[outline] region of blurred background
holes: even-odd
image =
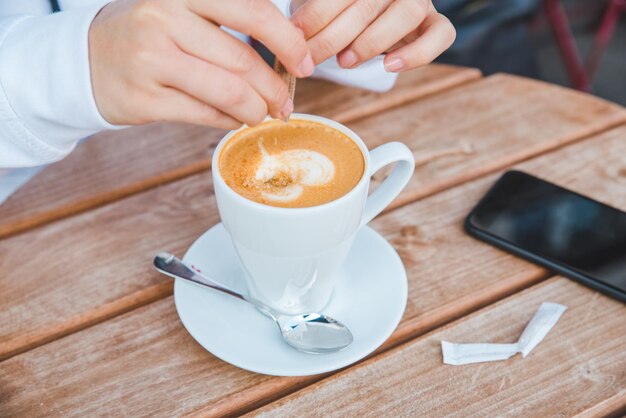
[[[539,79],[589,92],[626,106],[626,0],[433,0],[438,10],[448,16],[457,29],[457,39],[449,51],[440,57],[439,62],[469,66],[479,68],[487,75],[497,72],[507,72]]]

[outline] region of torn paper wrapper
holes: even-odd
[[[528,324],[520,337],[516,343],[506,344],[477,343],[475,344],[458,344],[442,341],[443,360],[445,364],[455,365],[459,365],[508,359],[514,355],[520,352],[524,358],[541,342],[556,323],[567,308],[559,304],[548,302],[543,302]]]

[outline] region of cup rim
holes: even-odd
[[[297,214],[322,210],[329,210],[352,198],[363,187],[369,182],[370,176],[370,154],[365,144],[359,136],[349,128],[344,125],[337,122],[321,116],[299,113],[292,113],[291,119],[307,120],[321,123],[339,131],[345,134],[356,143],[361,151],[364,161],[364,168],[362,176],[357,184],[345,194],[338,198],[328,202],[315,206],[288,208],[268,205],[251,200],[239,194],[226,183],[219,172],[219,157],[224,145],[233,136],[241,131],[251,127],[244,125],[236,130],[228,132],[220,141],[213,154],[212,161],[212,175],[214,184],[219,183],[228,194],[234,199],[258,209],[269,211],[276,211],[286,213],[299,213]],[[275,119],[268,116],[262,123],[262,124]]]

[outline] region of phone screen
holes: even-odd
[[[533,260],[554,268],[564,274],[571,272],[602,284],[626,295],[626,213],[522,172],[510,171],[500,179],[469,216],[466,225],[470,232],[480,232],[483,239],[504,246],[521,255],[530,255]]]

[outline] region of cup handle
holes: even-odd
[[[368,196],[364,210],[361,225],[365,225],[375,217],[397,197],[407,184],[412,176],[415,168],[415,162],[413,154],[409,148],[404,144],[399,142],[392,142],[381,145],[370,152],[371,167],[369,175],[371,176],[383,167],[392,163],[397,162],[396,166],[383,182]]]

